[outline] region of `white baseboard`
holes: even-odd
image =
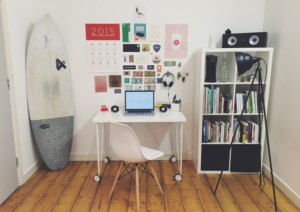
[[[81,154],[77,154],[75,155],[71,155],[70,157],[70,161],[96,161],[97,159],[97,154],[92,154],[94,155],[88,154],[89,155]],[[107,155],[112,161],[117,160],[115,161],[120,160],[117,156],[113,154],[108,154],[110,155]],[[192,160],[192,155],[190,154],[183,154],[183,160]],[[155,160],[169,160],[171,156],[172,155],[165,155],[161,157]]]
[[[299,210],[300,208],[300,196],[295,193],[288,185],[275,174],[273,172],[274,182],[275,184],[285,195]],[[270,169],[263,164],[263,172],[270,181],[271,181],[271,174]]]
[[[23,174],[22,179],[18,182],[20,182],[20,185],[19,186],[23,185],[40,167],[44,164],[43,160],[40,160],[38,161],[30,168]]]

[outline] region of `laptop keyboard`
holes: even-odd
[[[141,110],[137,111],[128,111],[128,113],[151,113],[151,111],[147,110]]]

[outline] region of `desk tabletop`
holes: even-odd
[[[115,113],[111,112],[112,111],[103,112],[99,111],[93,119],[93,123],[97,123],[118,122],[186,122],[186,119],[182,112],[168,111],[166,113],[162,113],[158,110],[156,108],[155,113],[156,114],[152,116],[142,115],[128,115],[124,116],[124,108],[120,108],[119,112]]]

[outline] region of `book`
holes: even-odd
[[[224,103],[224,111],[222,112],[227,113],[228,113],[229,98],[229,95],[227,94],[225,94]]]
[[[204,88],[203,91],[203,114],[206,114],[206,88]]]
[[[204,138],[204,142],[207,142],[208,140],[208,134],[207,136],[208,131],[207,133],[208,124],[206,120],[204,120],[205,131],[204,129],[205,132],[204,136],[205,134]]]
[[[211,112],[211,89],[209,89],[208,98],[208,114],[212,113]]]
[[[242,121],[241,121],[243,128],[242,139],[242,143],[247,143],[247,139],[248,129],[248,124],[246,122]]]
[[[208,139],[207,137],[207,142],[210,142],[211,137],[209,136],[211,135],[210,132],[210,122],[208,122],[207,127],[207,133]]]
[[[220,130],[221,128],[220,137],[220,142],[223,143],[224,143],[224,122],[222,121],[220,121]]]
[[[221,113],[224,113],[224,97],[222,95],[222,102]]]
[[[243,143],[243,124],[241,121],[239,124],[239,143]]]
[[[210,104],[211,108],[210,107],[211,111],[210,113],[213,113],[213,109],[214,101],[213,102],[214,98],[214,85],[211,85],[211,98],[210,96],[211,100],[210,99],[211,103],[210,101],[211,105]]]
[[[220,122],[219,121],[215,121],[216,131],[216,142],[220,142]]]
[[[249,92],[249,105],[250,109],[249,107],[250,111],[248,112],[253,113],[253,107],[252,96],[252,92],[253,91]]]
[[[206,88],[207,92],[206,97],[207,106],[206,107],[207,111],[206,114],[209,114],[209,88]]]
[[[222,113],[222,95],[220,92],[219,97],[219,106],[218,110],[219,112],[217,113]]]

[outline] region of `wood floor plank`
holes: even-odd
[[[210,212],[210,211],[217,212],[222,212],[222,210],[220,206],[218,201],[215,196],[214,196],[209,184],[205,176],[201,174],[197,174],[196,170],[191,160],[186,162],[188,168],[195,187],[197,190],[197,192],[204,210]]]
[[[24,198],[39,181],[47,172],[49,169],[45,166],[47,165],[43,165],[32,177],[15,191],[1,206],[0,204],[0,211],[13,211],[13,210]]]
[[[165,200],[165,204],[166,212],[179,212],[184,211],[184,209],[180,193],[179,187],[177,182],[174,178],[175,172],[173,166],[173,164],[169,161],[161,161],[161,169],[163,182],[163,186],[165,194],[164,196]]]
[[[146,178],[145,173],[139,183],[139,211],[141,212],[145,212],[147,211],[146,202],[146,195],[147,189]],[[135,212],[137,211],[136,192],[136,185],[132,180],[131,183],[130,195],[129,199],[128,212]],[[142,173],[140,170],[139,172],[139,176],[140,178]],[[135,172],[134,173],[135,175]]]
[[[131,184],[131,179],[129,175],[126,176],[122,178],[118,181],[113,194],[109,211],[112,212],[127,212],[129,199]]]
[[[89,211],[92,205],[95,195],[100,184],[94,181],[94,177],[98,170],[98,163],[96,162],[94,162],[93,166],[84,184],[81,189],[79,194],[71,211],[75,212],[80,211]],[[100,173],[101,177],[102,176],[105,169],[102,169]],[[105,163],[103,161],[102,163],[102,167],[105,167]]]
[[[220,181],[216,195],[215,195],[224,212],[241,212],[241,210],[237,203],[226,186],[223,181]],[[217,174],[207,174],[207,179],[210,185],[212,190],[214,191],[215,188],[218,181],[219,175]]]
[[[55,212],[62,212],[62,211],[66,212],[71,210],[75,200],[78,196],[79,192],[83,185],[92,167],[93,163],[82,162],[79,167],[77,171],[65,189],[52,211]]]
[[[111,200],[109,199],[108,199],[110,191],[113,185],[114,180],[120,165],[120,161],[111,161],[110,163],[106,165],[100,184],[91,207],[91,211],[94,212],[107,212],[109,209]]]
[[[147,200],[147,212],[161,212],[165,211],[165,206],[164,197],[161,193],[153,177],[147,175]],[[153,168],[162,187],[162,188],[164,192],[164,188],[162,184],[162,179],[160,166],[160,162],[158,161],[151,161],[151,164]]]
[[[297,207],[293,205],[279,189],[275,187],[275,191],[277,204],[278,208],[282,211],[295,212],[299,212],[300,210],[296,208]],[[264,193],[270,198],[272,202],[274,202],[273,193],[273,189],[271,181],[267,178],[265,176],[265,182]],[[250,175],[251,178],[255,181],[258,186],[261,184],[257,175]],[[262,180],[262,184],[263,186],[263,182]]]
[[[239,182],[234,175],[228,174],[224,174],[223,176],[222,174],[222,179],[227,186],[227,187],[239,206],[242,210],[244,212],[259,212],[260,210],[252,199],[241,184]]]
[[[55,180],[61,173],[61,172],[49,170],[40,180],[34,187],[26,196],[15,209],[14,211],[17,212],[27,212],[32,211],[41,199],[43,196],[51,186]]]
[[[36,206],[33,211],[34,212],[44,212],[51,211],[53,207],[54,207],[58,200],[70,181],[73,176],[76,172],[81,163],[82,162],[75,162],[71,161],[73,162],[69,162],[65,169],[62,170],[61,173],[51,186],[50,188],[45,194]]]
[[[223,175],[216,196],[213,195],[213,191],[217,182],[219,175],[205,175],[197,173],[192,161],[183,161],[183,177],[181,182],[177,182],[174,178],[175,173],[179,173],[177,163],[172,163],[168,161],[152,161],[152,165],[162,186],[165,196],[162,195],[154,179],[150,176],[144,177],[140,182],[139,208],[141,212],[193,212],[197,211],[213,212],[234,211],[239,210],[245,212],[274,212],[273,194],[271,182],[266,179],[265,191],[261,192],[259,185],[259,181],[256,175]],[[42,166],[24,185],[18,188],[0,207],[0,212],[21,211],[32,211],[36,212],[61,211],[86,212],[90,211],[105,212],[115,212],[136,211],[136,200],[135,185],[129,176],[127,176],[118,181],[111,200],[108,197],[120,164],[120,161],[112,161],[104,167],[101,173],[102,179],[100,183],[94,182],[93,178],[97,171],[97,162],[69,162],[66,168],[59,172],[52,172],[46,166]],[[276,187],[276,192],[278,207],[278,212],[300,212]]]
[[[261,211],[266,212],[274,212],[275,210],[275,208],[273,202],[269,199],[265,193],[261,192],[261,190],[257,185],[252,179],[249,175],[243,174],[238,174],[240,175],[235,175],[236,177],[247,192],[251,197],[256,204],[260,209]]]
[[[183,161],[182,168],[183,177],[181,182],[178,182],[179,189],[185,212],[203,212],[204,210],[199,197],[197,193],[197,191],[195,187],[187,166],[186,161]],[[175,173],[180,173],[177,163],[173,163],[173,168],[174,166]]]

